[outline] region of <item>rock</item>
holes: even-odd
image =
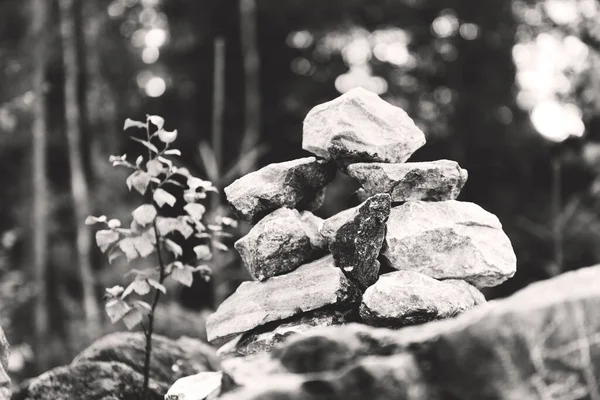
[[[516,270],[516,258],[509,239],[503,231],[498,218],[475,204],[451,200],[442,202],[411,202],[392,208],[387,224],[387,233],[382,253],[383,259],[392,267],[399,270],[412,270],[437,279],[463,279],[479,288],[497,285],[513,276]]]
[[[386,222],[390,213],[391,202],[389,194],[376,194],[354,209],[350,216],[349,213],[344,214],[344,219],[334,216],[333,223],[323,222],[324,230],[329,238],[329,249],[334,258],[336,266],[342,269],[347,276],[363,290],[377,281],[379,269],[378,257],[386,234]],[[349,217],[344,222],[345,216]]]
[[[9,399],[11,396],[11,381],[8,375],[8,364],[10,353],[10,348],[4,332],[0,326],[0,399]]]
[[[223,373],[224,373],[222,390],[226,392],[238,387],[245,386],[249,386],[255,383],[265,382],[265,379],[272,379],[273,376],[284,376],[289,374],[281,364],[268,353],[257,353],[243,357],[233,357],[222,360]]]
[[[174,383],[165,395],[165,399],[170,400],[197,400],[214,399],[220,391],[223,373],[219,371],[220,372],[201,372],[197,374],[181,378]]]
[[[375,94],[361,88],[356,88],[329,102],[314,107],[304,119],[302,148],[324,159],[334,159],[342,165],[359,162],[374,162],[403,163],[418,149],[425,144],[425,137],[423,133],[403,110],[388,103]]]
[[[481,292],[463,280],[453,280],[439,281],[419,273],[411,271],[397,271],[380,276],[377,282],[364,292],[360,309],[361,319],[370,325],[394,328],[428,322],[433,320],[453,317],[486,301]]]
[[[179,378],[211,369],[209,359],[203,354],[198,354],[198,350],[182,348],[177,342],[158,335],[153,335],[153,345],[150,366],[150,375],[155,381],[163,383],[168,386]],[[85,363],[92,361],[117,362],[127,365],[137,372],[143,373],[145,350],[145,338],[141,332],[117,332],[105,336],[99,339],[75,357],[72,364]]]
[[[328,256],[304,265],[285,275],[277,276],[263,282],[243,282],[234,293],[220,305],[216,312],[209,317],[207,323],[207,332],[208,340],[214,344],[221,344],[236,335],[273,321],[282,320],[292,316],[334,304],[352,304],[359,301],[359,295],[357,290],[354,286],[334,264],[333,257]]]
[[[311,207],[315,207],[315,197],[322,196],[320,192],[335,176],[335,165],[329,162],[317,159],[313,157],[299,159],[280,163],[270,164],[235,181],[224,189],[227,199],[237,216],[251,223],[255,223],[270,212],[282,207],[292,208],[303,205]]]
[[[290,372],[317,372],[348,368],[367,356],[386,357],[407,354],[414,356],[430,389],[441,396],[431,398],[472,400],[481,399],[526,399],[536,400],[574,398],[581,399],[594,399],[598,395],[600,370],[600,286],[594,283],[600,281],[600,265],[565,273],[555,278],[533,284],[505,299],[494,300],[468,311],[455,318],[397,330],[374,328],[359,324],[350,324],[339,327],[318,328],[302,336],[292,338],[273,354]],[[399,383],[390,383],[391,389]],[[405,384],[411,384],[410,377]]]
[[[384,193],[390,194],[393,202],[400,202],[421,200],[426,201],[440,201],[456,199],[467,180],[468,174],[466,170],[461,168],[456,162],[447,160],[441,160],[430,162],[420,162],[400,164],[368,163],[362,163],[352,164],[347,167],[347,173],[352,177],[358,180],[366,191],[371,194]]]
[[[244,356],[260,352],[270,352],[277,346],[284,342],[291,336],[304,333],[316,327],[322,327],[342,324],[352,319],[354,319],[351,310],[339,310],[327,308],[324,308],[289,318],[282,323],[278,321],[261,326],[243,334],[229,353],[220,353],[221,357],[236,355],[240,355]]]
[[[31,380],[26,390],[22,394],[24,400],[46,400],[69,399],[104,400],[127,399],[138,399],[142,397],[143,375],[127,365],[119,362],[108,362],[87,361],[55,368]],[[148,400],[163,400],[163,394],[169,389],[167,384],[150,379]]]
[[[281,275],[292,271],[307,261],[324,254],[326,247],[318,232],[318,225],[323,220],[306,211],[302,214],[294,209],[280,208],[259,221],[250,231],[247,235],[235,242],[235,248],[239,252],[244,263],[251,275],[256,279],[261,281],[277,275]]]
[[[220,362],[216,352],[216,349],[203,341],[198,339],[186,336],[182,336],[175,341],[185,352],[188,357],[193,360],[199,360],[204,365],[208,371],[216,371],[220,370]]]

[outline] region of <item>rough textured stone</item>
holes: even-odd
[[[197,374],[181,378],[174,383],[169,389],[165,396],[165,400],[211,400],[216,399],[220,391],[223,373],[219,371],[220,372],[201,372]]]
[[[97,400],[142,399],[143,375],[127,365],[119,362],[95,362],[87,361],[79,363],[55,368],[33,379],[25,390],[19,394],[23,400],[43,400],[76,399]],[[168,384],[151,379],[148,400],[162,400],[164,394],[168,389]]]
[[[169,385],[179,378],[211,369],[211,362],[207,356],[198,352],[197,347],[193,349],[187,349],[180,346],[176,341],[157,335],[153,335],[153,349],[150,366],[150,375],[154,380]],[[145,349],[145,339],[142,333],[135,332],[117,332],[100,338],[90,346],[75,357],[72,364],[85,363],[93,361],[112,362],[117,362],[127,365],[139,373],[143,373]]]
[[[301,159],[267,165],[259,170],[246,175],[238,179],[224,189],[228,201],[234,210],[237,216],[251,223],[255,223],[263,217],[278,208],[285,207],[291,208],[304,206],[316,207],[315,198],[321,195],[320,191],[335,177],[335,165],[329,162],[315,159],[313,156]]]
[[[290,337],[298,334],[302,334],[316,327],[322,327],[342,324],[347,322],[352,319],[356,320],[353,310],[338,310],[327,307],[289,318],[282,323],[276,322],[267,324],[245,333],[236,342],[229,352],[220,352],[221,357],[238,356],[244,356],[260,352],[269,352],[282,343]]]
[[[431,162],[420,162],[400,164],[368,163],[362,163],[352,164],[347,167],[347,173],[359,181],[365,190],[372,195],[379,193],[390,193],[393,202],[400,202],[421,200],[426,201],[440,201],[456,199],[467,180],[468,174],[466,170],[461,168],[456,162],[447,160],[440,160]]]
[[[516,258],[509,239],[503,231],[498,218],[475,204],[451,200],[442,202],[411,202],[392,208],[387,224],[387,232],[382,255],[390,266],[399,270],[413,270],[438,279],[463,279],[477,287],[494,286],[513,276],[516,270]]]
[[[6,398],[8,400],[11,396],[11,383],[10,379],[8,375],[8,363],[10,351],[10,348],[4,332],[0,326],[0,399]]]
[[[270,322],[285,319],[292,316],[333,304],[349,304],[359,301],[359,296],[356,288],[334,264],[332,256],[328,256],[304,265],[285,275],[277,276],[263,282],[243,282],[232,296],[225,300],[219,307],[215,313],[210,316],[207,322],[207,335],[210,342],[216,344],[221,344],[234,336]]]
[[[318,226],[322,220],[307,211],[301,213],[295,209],[281,208],[268,215],[256,224],[247,235],[237,241],[234,245],[251,275],[256,279],[261,281],[274,276],[284,274],[292,271],[307,261],[324,254],[326,250],[325,244],[318,232]]]
[[[380,265],[377,261],[386,233],[386,222],[390,213],[391,202],[389,194],[378,194],[366,200],[359,206],[353,209],[353,213],[346,222],[341,225],[330,237],[329,244],[329,249],[334,258],[336,266],[342,269],[347,276],[363,290],[374,283],[377,279]]]
[[[425,144],[425,136],[412,120],[403,110],[388,103],[375,94],[361,88],[356,88],[329,102],[316,106],[305,117],[303,129],[303,149],[325,159],[333,158],[343,165],[358,162],[376,162],[399,163],[405,162],[415,151]]]
[[[473,286],[462,280],[453,280],[439,281],[419,273],[411,271],[397,271],[380,276],[377,282],[365,291],[360,308],[360,315],[362,320],[371,325],[394,328],[428,322],[434,320],[453,317],[486,301],[483,294]]]
[[[362,398],[377,399],[403,399],[403,387],[421,387],[425,393],[408,398],[412,400],[470,400],[491,399],[498,400],[597,399],[600,387],[600,290],[600,265],[564,274],[549,280],[535,283],[505,299],[491,301],[453,318],[398,330],[375,328],[360,324],[315,329],[305,335],[292,338],[262,362],[267,367],[261,379],[258,370],[252,378],[238,373],[239,379],[248,389],[235,392],[228,398],[245,399],[353,399],[346,392],[326,391],[346,373],[372,359],[372,365],[381,365],[380,373],[388,369],[394,373],[373,383],[373,373],[359,373],[346,381],[346,385],[361,384],[368,388],[375,384],[380,385],[377,393]],[[308,394],[303,389],[307,380],[322,380],[329,383]],[[294,378],[280,379],[287,371],[306,375],[286,374]],[[276,374],[280,384],[269,375]],[[251,371],[251,360],[245,369]],[[260,387],[252,382],[261,382]]]

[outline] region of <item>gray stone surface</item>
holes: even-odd
[[[390,213],[391,202],[389,194],[376,194],[354,209],[347,221],[337,227],[338,221],[343,219],[334,217],[334,223],[323,223],[327,230],[329,226],[337,226],[335,233],[329,234],[329,249],[334,258],[336,266],[342,269],[347,276],[363,290],[370,286],[377,280],[379,269],[378,257],[386,234],[386,223]]]
[[[366,191],[372,195],[379,193],[390,193],[393,202],[400,202],[421,200],[426,201],[440,201],[456,199],[467,180],[468,174],[466,170],[461,168],[456,162],[447,160],[437,160],[439,161],[396,164],[374,163],[362,163],[352,164],[347,167],[347,173],[352,177],[358,180]]]
[[[403,110],[388,103],[375,94],[362,88],[355,88],[329,102],[314,107],[306,116],[303,126],[303,149],[325,159],[335,159],[342,165],[358,162],[376,162],[399,163],[405,162],[415,151],[425,144],[425,136],[412,120]]]
[[[387,233],[382,256],[393,269],[417,271],[436,279],[464,279],[478,288],[498,285],[514,275],[516,268],[516,258],[509,239],[503,231],[499,219],[476,204],[451,200],[440,202],[411,202],[392,208],[387,224]]]
[[[360,301],[360,297],[357,289],[334,264],[333,256],[327,256],[304,265],[287,274],[273,277],[263,282],[243,282],[238,288],[235,293],[223,302],[216,311],[207,319],[207,335],[210,342],[217,345],[222,344],[236,335],[273,321],[281,320],[326,306],[334,304],[352,304]]]
[[[263,217],[276,209],[283,207],[293,208],[297,206],[301,209],[302,205],[312,208],[319,206],[315,199],[321,196],[321,190],[335,177],[335,164],[312,157],[299,159],[280,163],[270,164],[235,181],[224,189],[227,199],[238,217],[252,223],[256,223]]]
[[[600,284],[600,265],[564,274],[549,280],[535,283],[505,299],[489,301],[454,318],[396,330],[375,328],[360,324],[350,324],[339,327],[318,328],[305,335],[290,339],[265,362],[269,367],[261,378],[257,375],[244,381],[246,388],[233,393],[225,399],[324,399],[352,399],[471,400],[492,399],[499,400],[598,399],[600,386]],[[421,388],[409,395],[403,391],[408,387]],[[277,383],[270,375],[271,371],[278,373]],[[356,388],[356,398],[346,387]],[[373,367],[364,368],[366,362]]]
[[[261,281],[277,275],[281,275],[292,271],[307,261],[323,255],[326,250],[325,242],[318,233],[318,225],[323,221],[306,210],[302,213],[294,209],[282,208],[274,211],[262,219],[251,229],[247,235],[237,241],[234,246],[239,253],[247,269],[254,278]]]
[[[398,271],[381,275],[376,283],[367,289],[363,295],[360,310],[361,319],[369,325],[394,328],[424,323],[435,320],[453,317],[480,304],[485,303],[485,298],[479,290],[462,280],[451,280],[439,281],[417,272],[409,271]]]

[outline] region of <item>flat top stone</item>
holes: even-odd
[[[345,162],[404,162],[419,148],[425,144],[425,136],[408,115],[401,109],[383,100],[376,94],[362,88],[355,88],[333,100],[314,107],[306,116],[303,126],[303,149],[323,158],[341,160]]]
[[[304,265],[294,271],[287,274],[274,277],[263,282],[243,282],[238,288],[235,293],[223,302],[216,311],[207,319],[207,334],[209,342],[219,344],[240,333],[246,332],[256,327],[272,321],[280,320],[331,304],[343,303],[347,304],[359,301],[357,289],[350,283],[339,268],[335,267],[332,256],[328,256]]]

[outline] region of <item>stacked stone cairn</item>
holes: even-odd
[[[329,102],[314,107],[305,118],[303,130],[303,148],[316,156],[269,165],[237,180],[224,190],[237,217],[256,225],[234,245],[255,281],[243,282],[235,293],[225,300],[207,322],[208,340],[222,346],[221,355],[245,355],[271,350],[288,337],[318,327],[358,321],[373,326],[397,328],[455,316],[486,301],[479,288],[498,285],[515,274],[516,257],[497,217],[475,204],[456,200],[467,179],[467,172],[454,161],[406,162],[425,142],[424,134],[403,110],[386,102],[373,93],[358,87]],[[326,185],[334,179],[337,169],[361,182],[363,203],[324,220],[312,214],[323,202]]]

